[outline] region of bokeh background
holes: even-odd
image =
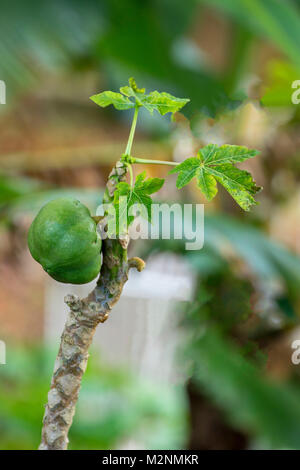
[[[131,252],[147,259],[147,269],[141,274],[132,273],[121,300],[108,322],[98,328],[70,437],[71,449],[300,449],[300,365],[292,364],[292,342],[300,338],[300,131],[300,106],[291,103],[292,82],[300,78],[300,1],[293,0],[98,0],[2,1],[0,19],[0,79],[6,82],[6,104],[0,106],[0,339],[7,344],[7,364],[0,366],[0,449],[36,449],[39,443],[42,417],[56,352],[66,313],[63,298],[66,293],[86,294],[94,285],[79,287],[61,285],[50,279],[30,257],[26,243],[27,228],[42,204],[62,194],[75,195],[93,211],[99,205],[108,172],[125,147],[132,113],[99,108],[88,99],[92,94],[124,85],[131,75],[139,85],[192,99],[176,122],[141,112],[133,152],[137,157],[182,160],[209,142],[246,145],[261,150],[260,156],[243,165],[265,189],[259,196],[260,205],[246,215],[221,189],[215,201],[205,204],[205,247],[198,252],[188,252],[178,239],[131,243]],[[161,201],[205,202],[193,185],[177,192],[173,176],[158,195]],[[148,174],[164,177],[168,171],[161,166],[147,167]]]

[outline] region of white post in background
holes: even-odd
[[[0,364],[4,365],[5,363],[6,365],[6,346],[5,342],[0,340]]]
[[[181,377],[181,372],[178,368],[176,357],[176,350],[181,341],[181,335],[178,329],[178,302],[191,300],[192,296],[194,281],[192,273],[180,257],[170,254],[160,254],[147,261],[147,267],[141,274],[131,269],[129,279],[125,286],[119,302],[115,305],[108,321],[100,325],[95,334],[93,345],[99,348],[102,360],[109,364],[128,367],[137,375],[151,380],[155,383],[168,384],[176,383]],[[57,342],[62,331],[68,307],[63,302],[65,294],[72,293],[84,298],[91,290],[96,282],[81,286],[64,285],[47,278],[45,305],[45,340],[49,343]]]
[[[6,104],[6,85],[4,81],[2,80],[0,80],[0,104]]]

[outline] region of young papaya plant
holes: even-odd
[[[61,198],[50,202],[41,209],[30,227],[28,238],[29,249],[34,259],[38,261],[49,275],[60,282],[79,284],[87,283],[98,276],[97,285],[87,298],[81,299],[74,295],[67,295],[65,301],[70,308],[61,339],[60,347],[55,364],[43,422],[42,439],[39,450],[66,450],[68,445],[68,432],[72,423],[82,378],[87,365],[88,353],[97,325],[106,321],[114,305],[119,299],[131,268],[135,268],[140,272],[145,266],[144,260],[136,257],[127,259],[127,249],[129,241],[128,228],[135,218],[130,212],[130,208],[136,203],[142,204],[146,209],[144,216],[150,221],[152,201],[151,195],[159,190],[164,184],[164,179],[147,177],[146,172],[139,174],[134,181],[132,168],[133,164],[157,164],[174,166],[170,173],[178,173],[177,188],[182,188],[195,178],[199,189],[210,202],[217,194],[217,183],[222,184],[243,210],[249,210],[252,205],[257,204],[254,197],[261,188],[257,186],[248,172],[239,169],[234,165],[255,156],[258,152],[241,146],[229,145],[218,146],[210,144],[199,150],[196,156],[190,157],[180,163],[139,158],[132,155],[132,147],[139,110],[143,107],[152,114],[156,111],[162,115],[178,112],[190,99],[177,98],[167,93],[154,91],[147,94],[144,88],[138,88],[132,77],[128,85],[120,88],[120,93],[107,91],[91,96],[92,100],[101,107],[112,105],[118,110],[134,110],[133,119],[125,152],[116,163],[108,178],[103,200],[106,205],[111,204],[114,208],[117,221],[125,214],[125,227],[116,224],[116,237],[99,237],[96,225],[100,222],[101,217],[92,217],[88,209],[77,200],[70,198]],[[123,197],[127,198],[126,213],[122,215],[123,207],[121,203]],[[129,183],[125,180],[129,173]]]

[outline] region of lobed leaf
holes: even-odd
[[[191,100],[185,99],[177,98],[173,96],[168,93],[164,92],[161,93],[157,91],[154,91],[149,94],[142,97],[141,102],[144,107],[152,114],[154,110],[158,111],[162,116],[169,112],[173,113],[177,112],[186,104]]]
[[[146,178],[146,172],[144,171],[136,177],[135,185],[132,188],[127,182],[120,182],[116,187],[114,195],[114,203],[117,219],[117,231],[119,234],[120,228],[118,225],[119,220],[124,214],[120,213],[120,200],[121,196],[125,196],[127,199],[127,228],[135,217],[128,215],[130,207],[136,204],[141,204],[146,208],[147,214],[147,220],[151,221],[151,207],[153,203],[152,199],[150,195],[158,191],[164,185],[164,179],[158,178]]]
[[[216,179],[211,175],[203,167],[199,167],[201,168],[198,168],[196,176],[197,176],[197,185],[208,201],[211,201],[216,195],[218,191],[217,186]]]
[[[192,157],[185,160],[169,172],[169,174],[179,173],[176,183],[176,188],[180,189],[189,183],[196,174],[197,171],[199,167],[200,162],[198,158]]]
[[[112,104],[117,110],[124,110],[136,107],[145,107],[152,115],[154,110],[158,111],[162,116],[169,112],[174,113],[180,110],[184,105],[190,101],[189,99],[185,99],[177,98],[168,93],[155,91],[148,94],[145,93],[145,88],[138,88],[134,78],[129,78],[129,85],[120,88],[121,93],[117,93],[110,91],[106,91],[92,96],[91,99],[100,106],[105,107]]]
[[[244,161],[255,156],[258,152],[242,146],[228,145],[218,146],[214,144],[209,144],[198,151],[197,157],[188,158],[169,172],[171,174],[178,173],[176,185],[179,189],[183,187],[196,177],[197,181],[197,185],[206,198],[210,201],[215,197],[218,191],[217,186],[217,181],[228,191],[241,208],[247,211],[253,205],[257,204],[253,196],[262,189],[253,181],[251,174],[246,171],[237,168],[232,164]]]
[[[253,197],[260,189],[254,182],[250,173],[244,170],[241,170],[229,164],[221,165],[216,168],[208,167],[206,171],[212,175],[225,188],[240,206],[243,209],[247,211],[251,208],[252,205],[256,205],[257,203]]]
[[[199,151],[199,152],[206,164],[219,165],[226,163],[235,163],[242,162],[250,158],[252,158],[258,154],[257,150],[248,149],[247,147],[234,145],[223,145],[219,147],[214,144],[210,144],[205,147]]]
[[[119,93],[117,93],[110,91],[106,91],[92,96],[89,98],[101,107],[106,107],[110,105],[112,105],[118,110],[127,110],[135,107],[134,103],[129,100],[128,97],[126,97]]]

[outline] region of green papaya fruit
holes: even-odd
[[[92,218],[88,208],[74,198],[60,198],[51,201],[42,207],[33,222],[29,230],[28,237],[28,244],[30,252],[33,258],[41,264],[43,268],[51,277],[60,282],[75,284],[84,284],[90,282],[99,274],[101,266],[101,249],[102,241],[100,236],[97,231],[96,223]]]

